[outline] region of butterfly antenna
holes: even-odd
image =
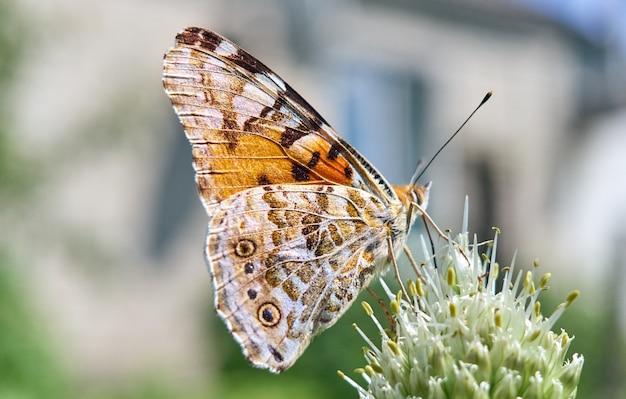
[[[455,132],[439,149],[433,156],[430,160],[417,176],[415,180],[411,179],[411,182],[414,183],[419,179],[428,168],[435,159],[441,152],[452,140],[460,131],[473,116],[477,112],[479,108],[487,102],[492,95],[492,91],[489,91],[484,97],[478,106],[474,110],[465,120]]]

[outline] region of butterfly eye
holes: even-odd
[[[419,205],[421,205],[422,201],[420,197],[415,189],[411,189],[410,193],[412,198],[412,202],[416,203]]]

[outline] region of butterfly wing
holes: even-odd
[[[278,373],[292,365],[309,343],[313,335],[332,325],[346,310],[380,265],[388,263],[387,237],[391,237],[396,249],[403,244],[406,236],[406,212],[397,194],[382,176],[362,155],[336,134],[313,108],[266,66],[231,42],[216,33],[198,28],[187,28],[177,35],[175,45],[165,54],[163,80],[166,91],[182,123],[193,150],[193,161],[199,193],[210,218],[205,251],[214,282],[216,308],[252,363]]]
[[[181,121],[193,148],[193,159],[199,193],[209,214],[219,202],[240,191],[260,185],[279,184],[332,184],[361,187],[372,184],[372,173],[385,185],[390,197],[395,195],[375,169],[355,150],[339,137],[313,108],[266,66],[233,43],[216,33],[198,28],[188,28],[177,35],[175,45],[166,54],[164,60],[164,86]]]
[[[246,356],[253,365],[279,372],[291,366],[309,344],[313,335],[331,326],[347,310],[362,288],[369,283],[379,265],[388,263],[388,250],[385,239],[388,233],[387,222],[395,216],[378,198],[362,190],[340,186],[316,185],[305,186],[281,185],[255,188],[238,193],[222,202],[210,224],[206,248],[216,291],[215,301],[216,309],[240,344]],[[404,242],[404,236],[395,238]]]

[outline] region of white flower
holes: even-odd
[[[575,291],[548,317],[542,316],[538,296],[546,288],[551,274],[544,274],[535,286],[533,272],[514,272],[514,258],[510,267],[501,269],[495,261],[498,234],[497,230],[489,254],[480,254],[485,247],[474,241],[472,245],[468,245],[467,232],[456,239],[457,245],[447,244],[436,252],[436,266],[432,259],[422,264],[420,271],[424,280],[408,281],[409,302],[400,293],[395,296],[383,282],[383,286],[392,301],[389,307],[393,316],[393,331],[386,332],[376,318],[370,305],[364,302],[364,307],[381,333],[382,342],[377,346],[355,325],[357,330],[367,343],[364,353],[367,364],[363,369],[358,369],[367,383],[367,390],[340,372],[338,373],[357,389],[361,398],[575,398],[584,358],[576,353],[567,361],[566,354],[572,339],[564,330],[557,334],[551,330],[558,318],[579,294]],[[496,281],[499,273],[503,273],[501,288],[497,288]],[[421,246],[426,247],[423,237]]]

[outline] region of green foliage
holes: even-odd
[[[0,252],[0,398],[49,398],[62,397],[64,379],[47,339],[45,328],[41,326],[40,320],[29,305],[23,284],[11,270],[15,270],[4,253]]]
[[[12,109],[9,95],[9,87],[14,81],[15,76],[20,64],[20,59],[29,39],[27,35],[23,18],[18,14],[11,2],[0,2],[0,203],[10,198],[20,197],[31,185],[33,176],[27,162],[15,152],[8,131],[11,121],[10,113]]]
[[[626,381],[626,347],[622,328],[617,324],[618,316],[610,307],[604,307],[598,301],[587,303],[587,306],[576,306],[564,313],[558,327],[567,326],[568,330],[574,337],[571,347],[572,351],[585,354],[585,370],[582,374],[578,390],[578,397],[583,398],[606,397],[616,397],[625,398],[626,394],[624,381]],[[611,292],[604,292],[607,297],[600,298],[610,302]],[[583,293],[583,299],[587,299]]]
[[[14,77],[21,56],[24,49],[23,43],[26,35],[26,30],[23,23],[23,19],[18,15],[16,10],[11,2],[0,2],[0,89],[4,90]],[[3,103],[8,100],[5,98],[0,97]]]

